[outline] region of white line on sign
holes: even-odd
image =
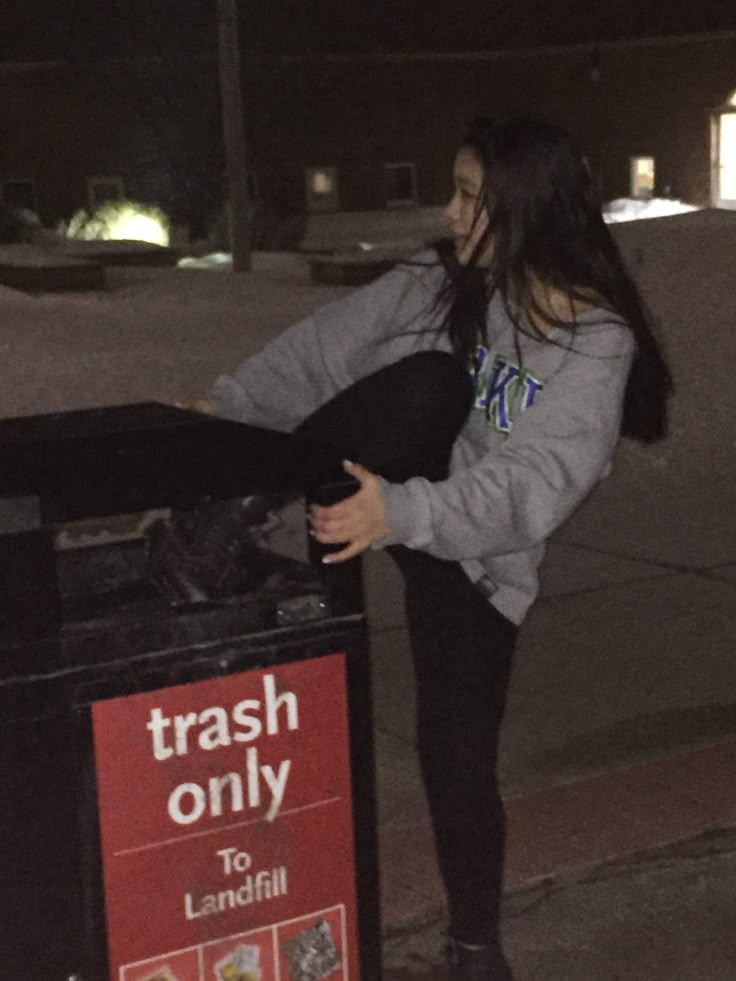
[[[113,852],[114,858],[142,852],[197,838],[214,835],[219,833],[260,823],[273,823],[262,817],[189,834],[126,849]],[[337,796],[300,807],[280,812],[279,817],[280,818],[336,803],[344,798]]]

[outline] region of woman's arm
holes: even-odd
[[[425,305],[431,297],[422,279],[410,266],[400,266],[376,281],[319,310],[285,331],[231,374],[219,375],[207,396],[216,414],[235,420],[289,432],[331,398],[380,365],[380,347],[372,343],[394,328],[404,315],[410,316],[403,307]]]

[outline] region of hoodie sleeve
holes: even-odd
[[[560,526],[607,471],[618,439],[624,392],[633,353],[633,336],[624,325],[606,324],[580,328],[557,370],[546,382],[543,395],[517,419],[501,450],[489,451],[473,465],[457,471],[444,481],[432,483],[423,478],[413,478],[402,484],[382,483],[389,533],[378,545],[402,544],[447,560],[468,560],[526,550],[544,541]]]
[[[390,359],[391,346],[372,343],[381,337],[419,301],[426,306],[429,293],[421,275],[406,266],[399,266],[374,282],[324,307],[286,330],[231,373],[218,376],[207,394],[217,414],[233,420],[289,432],[324,403],[360,378],[381,366],[380,359]]]

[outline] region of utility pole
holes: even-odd
[[[239,38],[238,0],[217,0],[219,48],[219,70],[227,180],[229,192],[229,218],[233,272],[249,272],[251,268],[251,232],[250,221],[251,207],[247,179],[249,164],[244,126]]]

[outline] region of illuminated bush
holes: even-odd
[[[72,217],[64,229],[65,237],[86,240],[128,240],[145,242],[168,247],[170,239],[170,221],[162,210],[154,206],[144,205],[133,201],[123,200],[103,202],[91,215],[85,210],[81,210]]]

